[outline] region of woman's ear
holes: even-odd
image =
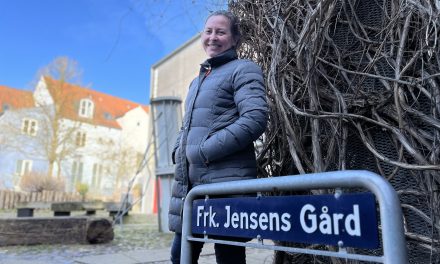
[[[239,40],[235,38],[233,40],[233,47],[236,48],[238,47],[238,44]]]

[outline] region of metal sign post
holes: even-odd
[[[268,249],[290,252],[385,263],[408,263],[404,233],[401,206],[396,193],[388,181],[376,174],[368,171],[338,171],[294,176],[285,176],[261,179],[237,181],[200,185],[191,190],[185,200],[183,215],[181,263],[191,263],[191,241],[207,242]],[[354,188],[362,187],[372,192],[379,203],[382,234],[383,256],[376,256],[347,253],[345,246],[355,247],[374,248],[377,243],[377,227],[375,223],[375,215],[374,198],[362,197],[369,194],[342,194],[343,199],[339,199],[339,194],[319,196],[291,196],[285,202],[294,201],[295,205],[289,206],[282,205],[283,201],[274,202],[279,206],[269,212],[261,199],[247,197],[235,198],[196,200],[201,198],[220,195],[247,194],[277,190],[282,191],[321,189],[334,188]],[[208,235],[223,234],[225,228],[229,228],[228,233],[238,237],[252,237],[257,234],[258,238],[272,238],[276,240],[308,242],[315,244],[337,244],[340,248],[339,252],[267,245],[260,243],[246,243],[208,238]],[[310,214],[319,212],[328,216],[319,218],[329,222],[318,223],[317,215]],[[201,233],[206,234],[204,238],[193,237],[191,233]],[[256,209],[248,210],[255,203],[261,203]],[[277,197],[267,197],[268,203]],[[288,238],[295,234],[294,241]],[[368,231],[360,233],[361,229]],[[343,209],[344,205],[350,209]],[[273,203],[269,207],[274,208]],[[300,232],[309,233],[305,235]]]

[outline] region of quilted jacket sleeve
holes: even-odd
[[[202,154],[208,163],[222,158],[245,148],[260,136],[265,130],[267,122],[267,113],[268,109],[266,100],[266,96],[262,71],[259,66],[251,61],[244,61],[235,70],[232,77],[232,83],[234,90],[234,101],[239,113],[239,118],[234,122],[223,129],[217,132],[205,141],[201,148]]]
[[[174,145],[172,153],[172,160],[173,164],[176,164],[175,157],[176,150],[177,150],[180,144],[180,141],[181,135],[183,131],[183,129],[181,128],[178,133],[175,144]]]

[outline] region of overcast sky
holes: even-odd
[[[201,31],[206,16],[210,11],[225,8],[225,1],[181,0],[16,0],[0,0],[0,85],[5,85],[13,88],[33,90],[32,83],[35,79],[37,71],[59,56],[66,56],[76,61],[82,70],[82,84],[87,87],[139,103],[149,104],[150,67]]]

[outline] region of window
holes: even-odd
[[[38,127],[38,125],[37,121],[33,119],[29,119],[25,118],[22,122],[22,133],[25,134],[32,136],[36,136]]]
[[[104,118],[107,120],[112,120],[113,118],[111,114],[107,112],[104,113]]]
[[[80,147],[84,147],[86,143],[86,133],[84,132],[78,132],[77,131],[75,140],[76,146]]]
[[[92,118],[93,117],[94,107],[94,102],[89,99],[81,99],[79,107],[79,116],[88,118]]]
[[[9,110],[10,108],[11,107],[7,104],[3,104],[2,109],[3,112]]]
[[[74,160],[72,167],[72,181],[74,185],[75,185],[82,182],[83,170],[83,162],[75,161]]]
[[[22,176],[30,172],[31,172],[32,168],[32,160],[17,160],[16,169],[16,174],[20,176]]]
[[[100,188],[101,186],[102,177],[103,171],[103,167],[101,164],[95,163],[93,166],[93,171],[92,186],[96,188]]]

